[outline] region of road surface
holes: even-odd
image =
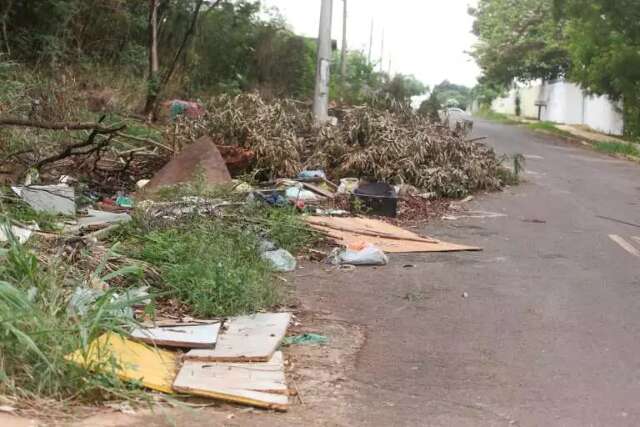
[[[483,253],[392,256],[390,266],[334,275],[320,273],[298,285],[304,302],[366,328],[366,340],[350,379],[353,395],[349,413],[350,425],[381,426],[640,426],[640,259],[609,238],[613,234],[640,249],[640,228],[600,217],[640,224],[640,165],[595,153],[518,127],[481,122],[476,123],[475,135],[487,135],[498,153],[523,153],[527,159],[526,183],[502,192],[477,197],[470,208],[506,215],[492,218],[462,219],[431,224],[425,232],[450,241],[483,246]],[[416,268],[402,268],[411,263]]]

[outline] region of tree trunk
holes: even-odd
[[[159,72],[159,65],[157,39],[158,29],[158,22],[157,18],[158,12],[159,0],[149,0],[149,21],[148,25],[149,33],[149,68],[148,87],[147,98],[145,106],[144,113],[148,120],[151,121],[154,119],[154,114],[155,106],[158,96]]]
[[[13,0],[7,0],[5,7],[3,11],[2,20],[2,24],[1,22],[2,28],[1,27],[4,44],[4,48],[7,55],[9,57],[11,56],[11,52],[9,40],[8,36],[7,25],[8,16],[12,6]]]

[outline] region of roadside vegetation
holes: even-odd
[[[595,142],[593,146],[596,150],[605,153],[615,155],[623,155],[627,156],[640,157],[640,150],[638,144],[629,142],[630,143],[621,142],[609,141]]]

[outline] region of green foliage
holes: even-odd
[[[257,237],[253,233],[222,225],[213,221],[202,220],[173,228],[163,229],[150,232],[139,239],[134,255],[160,268],[167,293],[188,305],[196,316],[211,317],[254,312],[272,306],[280,301],[278,292],[272,281],[269,267],[259,254]]]
[[[614,154],[625,155],[629,156],[640,157],[640,150],[637,144],[633,143],[618,142],[610,141],[605,141],[601,142],[597,142],[592,145],[598,151],[609,154]]]
[[[497,113],[489,108],[485,107],[474,113],[475,116],[484,119],[503,124],[516,124],[520,122],[514,120],[510,118],[506,115],[501,113]]]
[[[453,84],[447,80],[445,80],[433,88],[433,92],[437,97],[441,105],[442,105],[448,108],[452,107],[459,108],[466,110],[471,102],[471,90],[465,86]]]
[[[422,102],[418,110],[418,113],[426,117],[433,122],[440,122],[440,117],[439,113],[442,108],[442,105],[438,96],[437,92],[433,91],[430,96],[427,100]]]
[[[395,74],[382,88],[382,94],[387,95],[396,101],[405,103],[410,102],[412,97],[424,94],[429,88],[412,75]]]
[[[0,249],[0,376],[3,380],[0,384],[0,393],[28,399],[41,398],[63,399],[74,398],[89,402],[130,395],[131,386],[122,383],[113,373],[114,362],[92,366],[90,371],[67,360],[65,356],[77,350],[86,355],[90,342],[106,331],[125,333],[123,328],[134,325],[132,321],[115,314],[137,302],[124,299],[114,299],[111,291],[98,298],[85,315],[80,318],[72,317],[68,310],[70,292],[79,282],[72,279],[62,265],[42,265],[34,253],[12,239],[7,249]],[[127,272],[122,270],[101,278],[107,281]]]
[[[573,65],[571,69],[570,78],[592,92],[600,95],[605,94],[616,100],[624,100],[625,130],[628,135],[636,137],[640,135],[640,3],[632,0],[611,1],[607,0],[555,0],[567,22],[566,31],[568,39],[568,48]]]
[[[554,0],[480,0],[476,8],[469,11],[475,19],[473,31],[480,38],[471,53],[483,70],[485,78],[494,83],[509,85],[515,79],[526,81],[539,78],[550,80],[566,75],[570,64],[561,21],[554,19]]]

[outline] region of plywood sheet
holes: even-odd
[[[205,325],[173,326],[150,328],[138,328],[131,332],[131,336],[134,340],[160,346],[164,346],[195,349],[193,348],[203,349],[214,348],[215,346],[220,327],[220,323]]]
[[[364,241],[374,244],[385,252],[390,253],[434,252],[475,251],[482,250],[480,248],[450,243],[420,236],[412,232],[382,221],[368,218],[348,217],[312,217],[305,219],[311,226],[329,236],[344,246],[356,245]],[[374,236],[371,234],[379,234]]]
[[[112,368],[111,359],[118,364],[114,368],[117,376],[126,381],[138,381],[148,388],[166,393],[172,393],[172,383],[176,375],[176,368],[177,362],[175,353],[161,350],[127,339],[115,333],[107,333],[98,338],[91,343],[85,355],[79,350],[67,356],[68,359],[91,370],[107,370]]]
[[[286,410],[288,406],[288,390],[285,379],[283,357],[281,352],[276,352],[269,361],[256,363],[218,363],[191,361],[185,361],[174,382],[173,387],[175,391],[207,397],[269,409]]]
[[[242,316],[229,319],[225,324],[225,330],[219,334],[215,349],[211,350],[192,350],[185,354],[185,360],[195,360],[211,362],[264,362],[269,361],[284,337],[291,317],[290,313],[261,313],[249,316]]]

